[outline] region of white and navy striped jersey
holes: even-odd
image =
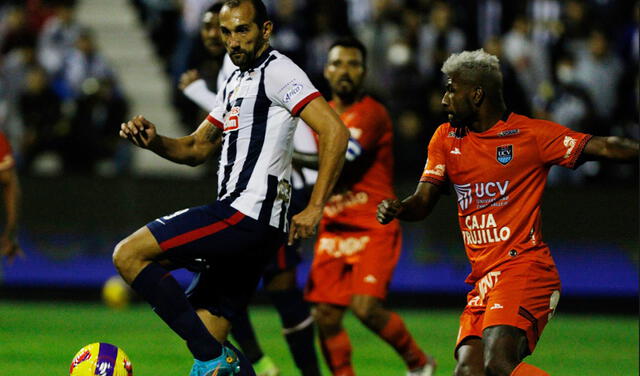
[[[252,68],[245,71],[235,70],[218,93],[217,105],[207,118],[212,123],[223,130],[223,143],[218,172],[218,200],[227,202],[233,207],[248,216],[284,230],[288,227],[286,217],[291,191],[290,177],[291,173],[292,142],[299,114],[306,104],[321,95],[301,69],[287,57],[270,48],[257,59]]]

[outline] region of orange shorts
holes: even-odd
[[[467,304],[460,318],[460,326],[455,351],[456,352],[462,341],[470,337],[482,338],[482,333],[485,328],[500,325],[507,325],[517,327],[526,332],[530,353],[532,353],[548,321],[553,315],[560,296],[560,280],[555,266],[530,259],[526,259],[516,262],[509,262],[488,273],[475,284],[474,288],[467,296]]]
[[[314,257],[305,291],[305,298],[309,301],[317,303],[326,303],[344,306],[349,306],[352,295],[367,295],[385,299],[390,282],[401,251],[401,232],[398,222],[394,222],[380,229],[363,231],[344,231],[320,232],[315,247]]]

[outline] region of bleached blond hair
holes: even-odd
[[[493,99],[501,99],[502,93],[502,76],[499,59],[495,56],[486,52],[482,48],[472,51],[466,51],[452,54],[442,65],[441,71],[451,78],[454,75],[465,82],[480,85],[486,90],[488,95]]]

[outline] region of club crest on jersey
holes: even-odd
[[[513,145],[509,144],[511,145],[506,145],[498,146],[496,150],[496,157],[497,161],[503,165],[506,165],[512,160],[513,156]]]

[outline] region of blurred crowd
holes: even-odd
[[[328,47],[339,36],[350,34],[357,36],[368,48],[367,91],[387,105],[396,126],[396,169],[399,176],[415,180],[425,160],[428,141],[435,128],[445,119],[441,111],[444,78],[439,68],[451,53],[481,47],[500,58],[505,84],[505,99],[510,110],[526,115],[551,120],[575,129],[597,135],[616,135],[640,138],[638,114],[639,92],[639,46],[640,2],[619,0],[301,0],[264,0],[276,25],[272,45],[301,65],[320,89],[327,95],[328,89],[322,73]],[[27,0],[0,8],[0,128],[10,130],[12,140],[19,140],[22,168],[29,171],[40,153],[52,150],[59,154],[63,169],[126,172],[127,154],[118,145],[114,130],[127,114],[127,105],[107,61],[96,47],[90,30],[73,19],[73,1]],[[189,69],[202,67],[209,58],[198,35],[202,14],[215,0],[131,0],[174,88],[172,100],[188,131],[200,120],[197,109],[177,88],[181,74]],[[575,175],[553,170],[551,182],[580,183],[583,179],[637,178],[637,168],[633,166],[610,167],[591,164]],[[111,162],[107,165],[101,162],[105,157]]]
[[[95,42],[95,38],[89,26],[80,24],[75,18],[76,2],[71,0],[27,0],[23,1],[4,1],[0,7],[0,128],[10,139],[20,172],[27,174],[94,174],[110,176],[127,171],[129,150],[117,137],[118,125],[128,117],[128,104],[119,88],[117,77]]]

